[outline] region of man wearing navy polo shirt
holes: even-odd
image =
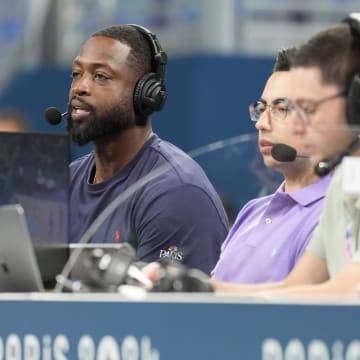
[[[74,60],[72,70],[72,82],[69,96],[68,121],[70,133],[74,142],[81,145],[92,141],[94,148],[93,152],[73,162],[70,167],[71,174],[70,213],[70,238],[72,242],[119,243],[127,242],[133,244],[138,259],[147,262],[163,259],[180,262],[210,274],[219,256],[221,243],[225,239],[228,228],[227,218],[220,199],[199,165],[177,147],[159,138],[152,130],[150,116],[152,112],[161,110],[165,102],[166,92],[164,83],[166,56],[154,34],[138,25],[119,25],[98,31],[87,40]],[[90,236],[88,230],[94,228]]]

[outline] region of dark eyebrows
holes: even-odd
[[[273,104],[277,104],[279,103],[288,101],[288,98],[284,97],[282,97],[274,99],[271,103]],[[267,101],[262,98],[261,98],[257,101],[262,103],[264,104],[267,104]]]
[[[103,68],[103,69],[108,71],[112,73],[113,73],[113,69],[107,65],[103,63],[88,63],[88,67],[89,66],[94,70]],[[73,62],[73,65],[82,67],[84,64],[84,63],[80,61],[80,60],[76,58]]]
[[[81,66],[81,61],[79,60],[79,56],[77,56],[73,61],[72,65],[77,65]]]
[[[280,97],[282,98],[277,98],[271,102],[274,104],[278,104],[279,103],[288,101],[288,98],[284,97]]]

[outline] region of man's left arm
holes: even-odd
[[[360,262],[352,261],[344,266],[342,270],[333,278],[323,283],[299,286],[292,286],[277,290],[266,292],[262,292],[259,296],[267,298],[298,298],[316,298],[337,297],[359,295],[360,285]]]

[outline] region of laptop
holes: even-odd
[[[0,132],[0,205],[19,204],[23,207],[31,238],[34,245],[68,243],[69,225],[68,212],[69,194],[69,169],[70,153],[69,136],[64,133],[37,133],[33,132],[23,133]]]
[[[15,204],[0,206],[0,292],[24,292],[43,291],[44,288],[34,250],[27,224],[24,211],[21,205]]]
[[[91,259],[94,249],[100,249],[104,252],[110,255],[122,249],[122,244],[62,244],[34,246],[30,235],[24,209],[20,204],[0,205],[0,292],[40,292],[46,289],[51,289],[55,286],[56,276],[61,273],[70,256],[74,251],[78,252],[78,257],[75,262],[69,277],[81,280],[87,284],[93,282],[97,275],[96,268],[92,269],[92,263]],[[89,262],[91,266],[89,269]]]

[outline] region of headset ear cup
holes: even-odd
[[[143,86],[146,79],[147,78],[143,77],[139,79],[135,87],[134,92],[133,101],[134,105],[135,113],[139,115],[142,115],[142,111],[141,100]]]
[[[151,114],[152,112],[161,110],[165,103],[166,99],[166,90],[165,86],[156,73],[148,73],[143,76],[138,82],[135,87],[134,94],[134,106],[136,114],[145,117]]]
[[[359,74],[355,74],[349,89],[347,102],[347,109],[348,121],[349,125],[359,125],[360,123],[360,74],[358,73]]]

